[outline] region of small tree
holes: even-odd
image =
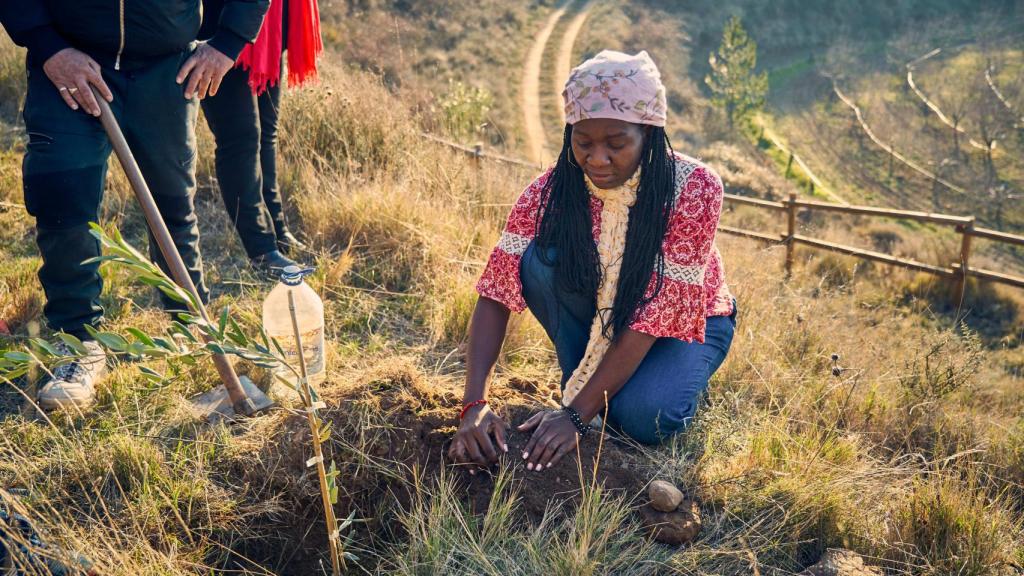
[[[985,147],[984,152],[984,162],[986,177],[986,186],[991,187],[998,177],[993,157],[998,142],[1002,139],[1012,126],[1014,120],[1002,105],[995,94],[991,92],[982,92],[977,98],[971,114],[981,136],[981,142]]]
[[[757,46],[747,33],[738,17],[733,16],[727,23],[723,31],[722,41],[717,51],[710,54],[709,59],[711,73],[706,76],[705,81],[713,93],[712,102],[725,112],[730,127],[734,126],[736,121],[747,117],[763,107],[768,88],[767,73],[755,73],[757,58]]]

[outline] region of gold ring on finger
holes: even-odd
[[[76,87],[70,87],[72,88],[68,88],[69,93],[73,94],[78,91],[78,88]]]
[[[64,92],[69,90],[68,87],[64,86],[61,86],[59,89],[60,92]]]

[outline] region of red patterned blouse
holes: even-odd
[[[731,315],[734,302],[725,281],[722,258],[714,242],[723,200],[723,188],[720,177],[708,166],[692,158],[676,153],[677,193],[663,247],[665,258],[664,279],[660,293],[646,306],[639,311],[629,328],[656,337],[671,337],[686,341],[704,342],[706,317]],[[551,168],[526,188],[512,209],[498,244],[492,252],[476,288],[479,295],[499,302],[516,313],[526,309],[520,276],[520,264],[522,256],[535,235],[541,192],[551,173]],[[595,244],[600,236],[601,200],[591,196],[590,203]],[[656,287],[656,276],[654,272],[648,287],[648,297]]]

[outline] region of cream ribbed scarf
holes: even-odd
[[[614,189],[600,189],[584,176],[587,188],[591,194],[602,201],[600,233],[597,246],[601,272],[596,301],[597,307],[584,357],[566,384],[562,400],[563,405],[568,406],[585,384],[589,382],[612,342],[603,333],[604,322],[612,310],[616,296],[629,219],[629,210],[635,202],[640,173],[639,168],[624,185]]]

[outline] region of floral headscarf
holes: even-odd
[[[607,118],[618,119],[633,123],[665,127],[667,110],[665,88],[661,81],[659,70],[646,51],[642,51],[635,55],[609,50],[604,50],[573,69],[562,93],[565,107],[565,120],[569,125],[588,118]]]

